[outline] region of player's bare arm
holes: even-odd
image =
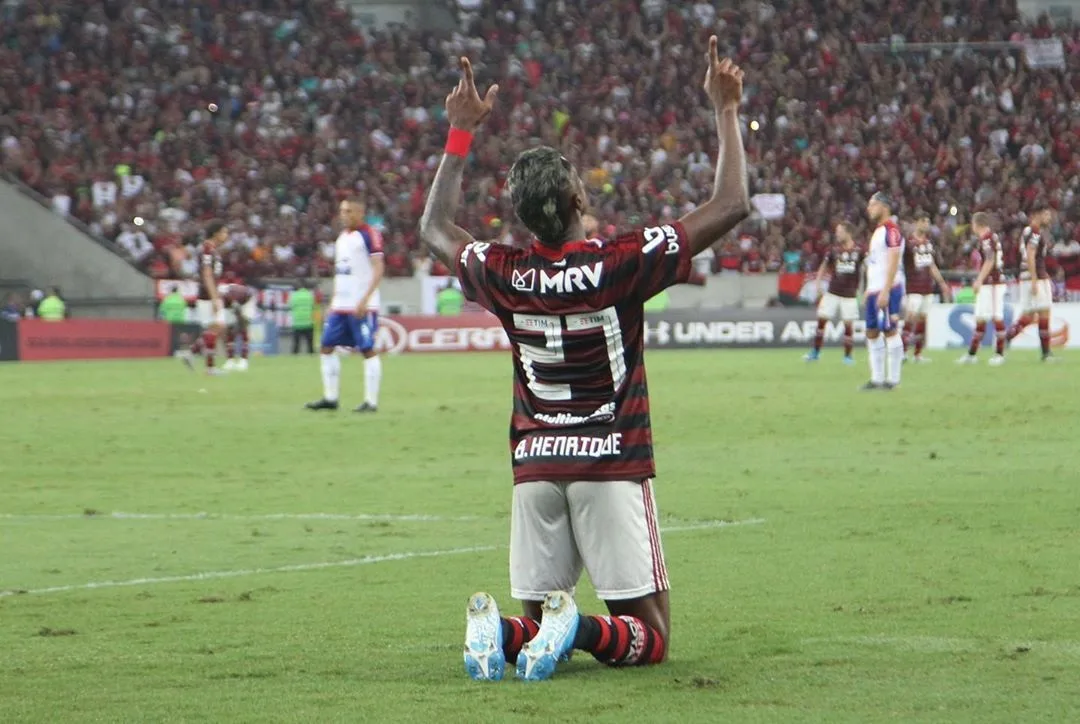
[[[815,288],[818,292],[818,296],[820,296],[820,288],[825,274],[829,266],[828,258],[822,261],[822,262],[817,271],[815,282]]]
[[[372,294],[378,289],[385,274],[385,260],[381,255],[371,257],[370,261],[372,272],[371,282],[356,309],[356,315],[362,317],[366,315],[368,311],[368,307]]]
[[[952,290],[943,276],[936,262],[930,264],[929,269],[930,274],[941,291],[943,302],[952,302]]]
[[[220,311],[223,307],[211,264],[202,263],[200,272],[202,280],[215,311]]]
[[[419,227],[420,238],[438,259],[450,267],[454,267],[454,257],[463,245],[474,241],[472,236],[454,223],[460,202],[460,192],[466,160],[465,156],[447,152],[443,156],[430,189]],[[492,85],[481,99],[475,85],[471,63],[464,56],[459,60],[462,76],[456,88],[446,97],[447,116],[452,128],[470,135],[476,131],[491,112],[498,89],[497,85]]]
[[[893,247],[888,250],[886,266],[885,282],[882,293],[878,295],[877,303],[878,309],[887,309],[889,302],[889,290],[891,290],[895,282],[896,274],[898,270],[901,256],[901,250],[897,247]]]
[[[743,71],[729,59],[719,59],[716,36],[711,36],[707,56],[708,68],[703,88],[714,105],[718,132],[719,150],[712,197],[701,206],[687,214],[680,220],[688,238],[692,254],[696,255],[714,244],[750,215],[751,209],[747,180],[746,161],[738,118],[738,111],[743,89]]]
[[[972,287],[973,291],[977,293],[993,269],[994,265],[994,259],[992,256],[988,256],[988,258],[984,261],[976,278],[973,283]]]

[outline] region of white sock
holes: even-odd
[[[888,382],[893,385],[898,385],[901,380],[901,373],[904,355],[903,346],[903,342],[899,334],[886,338],[885,345],[887,349],[888,363]]]
[[[867,339],[868,357],[871,375],[870,381],[875,384],[883,384],[885,381],[886,367],[885,348],[886,347],[885,340],[880,336],[873,339]]]
[[[370,405],[374,407],[378,406],[379,393],[381,380],[381,359],[378,355],[370,358],[366,358],[364,362],[365,384],[365,401]]]
[[[339,392],[341,362],[339,357],[334,353],[322,354],[320,358],[325,401],[338,402]]]

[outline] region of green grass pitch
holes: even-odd
[[[476,684],[463,674],[461,655],[465,599],[476,589],[493,592],[506,612],[518,610],[507,594],[509,360],[504,354],[389,358],[384,364],[383,408],[376,417],[308,413],[300,407],[320,392],[315,358],[255,359],[249,373],[206,379],[171,361],[0,366],[0,591],[0,722],[878,722],[1060,722],[1080,719],[1080,463],[1076,359],[1045,367],[1033,353],[1018,353],[1001,369],[956,367],[939,352],[937,364],[906,368],[903,388],[892,393],[859,394],[866,367],[844,368],[835,350],[811,367],[795,351],[651,352],[649,363],[659,475],[656,487],[673,590],[673,634],[670,663],[650,669],[612,671],[581,654],[545,684]],[[350,358],[343,369],[343,404],[360,402],[362,366]],[[585,611],[601,610],[585,584],[577,596]]]

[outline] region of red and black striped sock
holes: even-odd
[[[926,321],[924,318],[920,318],[915,321],[914,330],[914,355],[917,357],[921,355],[924,346],[926,326]]]
[[[1030,315],[1025,314],[1012,325],[1007,334],[1007,340],[1012,341],[1015,337],[1019,336],[1026,327],[1031,323],[1032,319]]]
[[[242,359],[247,360],[249,357],[249,337],[248,330],[245,328],[239,331],[239,335],[241,343],[241,355]]]
[[[1050,339],[1049,320],[1046,314],[1041,314],[1038,323],[1039,337],[1043,357],[1050,355]]]
[[[969,348],[968,354],[974,357],[977,353],[986,331],[986,321],[980,319],[976,324],[975,330]]]
[[[815,352],[820,352],[822,347],[827,320],[819,318],[818,320],[814,339],[813,348]]]
[[[206,368],[213,368],[217,342],[217,336],[215,332],[208,331],[203,333],[203,347],[205,352]]]
[[[1004,353],[1006,340],[1006,332],[1005,325],[1003,320],[994,320],[995,332],[995,350],[997,355],[1003,355]]]
[[[510,617],[501,619],[503,639],[503,651],[508,662],[514,662],[523,646],[535,636],[539,629],[539,622],[527,617]]]
[[[844,336],[843,340],[844,350],[845,357],[850,357],[852,355],[853,345],[853,326],[851,322],[844,322]]]
[[[666,643],[663,636],[653,628],[636,617],[628,616],[581,616],[574,648],[589,651],[598,661],[611,666],[633,666],[655,664],[664,660],[666,653]]]
[[[230,361],[235,357],[236,347],[236,332],[230,328],[226,334],[226,347],[227,357]]]

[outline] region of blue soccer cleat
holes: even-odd
[[[466,618],[467,625],[464,652],[465,670],[472,679],[478,681],[498,681],[503,678],[505,671],[505,655],[503,651],[502,623],[498,607],[493,597],[486,593],[479,592],[470,597],[467,605]]]
[[[813,349],[804,355],[803,359],[808,362],[812,362],[819,361],[820,357],[820,352]]]
[[[852,366],[856,363],[852,356],[846,355],[843,359],[843,364],[848,366]]]
[[[558,591],[547,595],[544,602],[541,624],[537,635],[524,646],[517,659],[517,677],[525,681],[540,681],[550,679],[554,674],[557,663],[567,660],[573,647],[580,620],[576,603],[570,593]]]

